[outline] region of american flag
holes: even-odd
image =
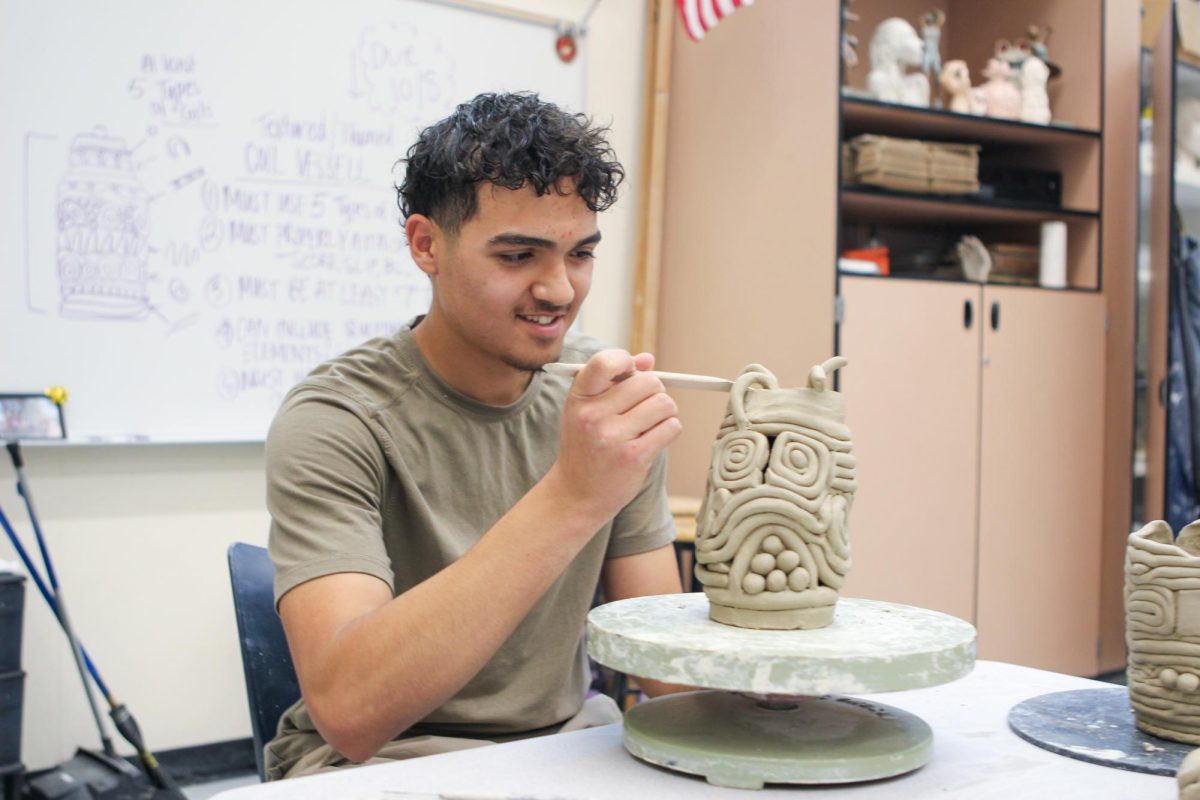
[[[751,5],[754,0],[676,0],[677,7],[687,33],[694,41],[698,41],[722,19],[740,7]]]

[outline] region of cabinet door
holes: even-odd
[[[1101,295],[1012,288],[987,288],[984,293],[985,316],[981,421],[979,585],[978,616],[979,656],[1085,676],[1096,672],[1102,495],[1104,380],[1104,299]]]
[[[853,561],[844,595],[892,601],[943,611],[972,621],[974,614],[977,514],[978,421],[980,329],[980,289],[972,285],[926,281],[843,277],[840,285],[845,317],[840,329],[840,351],[850,362],[840,374],[858,465],[859,487],[849,521]]]

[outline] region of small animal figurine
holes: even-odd
[[[995,42],[994,57],[1008,64],[1013,75],[1017,74],[1020,66],[1032,53],[1031,45],[1029,41],[1021,38],[1012,43],[1007,39],[1000,39]]]
[[[1020,117],[1023,121],[1038,124],[1048,124],[1052,117],[1046,87],[1050,72],[1045,62],[1035,56],[1029,56],[1022,64],[1020,73],[1021,93],[1021,108]]]
[[[1041,26],[1030,24],[1027,29],[1028,43],[1032,54],[1048,64],[1050,62],[1047,43],[1053,29],[1048,26]]]
[[[986,114],[992,117],[1008,119],[1020,119],[1022,104],[1021,92],[1011,80],[1012,72],[1007,62],[994,58],[989,60],[983,74],[987,81],[980,87],[986,106]]]
[[[930,84],[925,74],[907,74],[907,68],[920,66],[923,59],[923,44],[912,25],[902,18],[894,17],[885,20],[877,27],[872,37],[870,48],[871,69],[867,81],[867,89],[873,97],[882,101],[922,106],[929,106]]]
[[[947,62],[941,71],[940,86],[950,96],[948,110],[959,113],[980,114],[984,113],[984,108],[982,100],[971,88],[969,69],[965,61],[956,59]]]

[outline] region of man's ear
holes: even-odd
[[[406,219],[405,230],[411,255],[418,268],[431,277],[438,273],[438,254],[444,235],[434,220],[422,214],[412,214]]]

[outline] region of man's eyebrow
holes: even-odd
[[[511,246],[532,247],[550,249],[555,247],[556,243],[550,240],[516,233],[501,233],[488,240],[488,246]],[[597,231],[576,243],[574,248],[597,243],[601,240],[601,233]]]

